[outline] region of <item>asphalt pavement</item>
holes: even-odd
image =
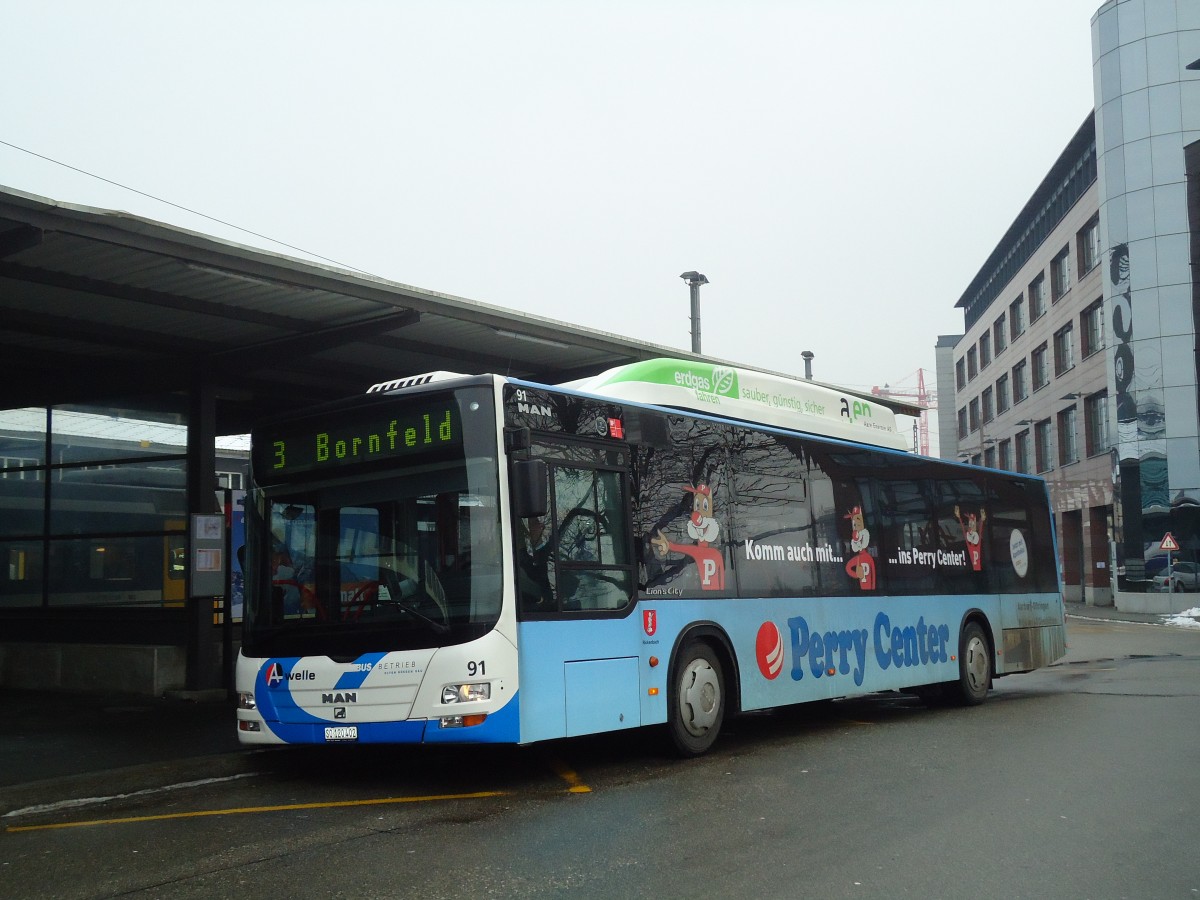
[[[0,819],[33,807],[111,797],[207,779],[225,777],[268,768],[273,749],[245,749],[238,743],[234,702],[220,691],[217,696],[153,698],[143,696],[0,690]],[[1119,612],[1112,608],[1067,604],[1068,617],[1163,624],[1163,616]]]

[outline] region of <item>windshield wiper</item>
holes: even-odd
[[[429,626],[436,634],[446,634],[450,632],[450,626],[444,623],[435,620],[427,616],[411,605],[401,600],[393,600],[392,602],[402,611],[410,614]]]
[[[450,633],[451,629],[448,624],[436,621],[423,613],[412,604],[405,601],[404,594],[398,575],[393,570],[384,569],[389,593],[389,602],[402,611],[407,613],[420,620],[431,628],[438,635]]]

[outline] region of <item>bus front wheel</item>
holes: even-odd
[[[955,687],[955,698],[963,705],[971,706],[983,703],[991,686],[992,672],[992,661],[988,641],[983,629],[978,622],[972,621],[965,625],[960,636],[959,659],[960,678]]]
[[[721,664],[713,650],[706,644],[697,642],[688,645],[681,651],[671,680],[672,694],[669,698],[668,729],[675,748],[683,756],[698,756],[706,752],[716,740],[722,726],[725,712],[725,684]]]

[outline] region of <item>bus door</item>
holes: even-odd
[[[633,640],[628,616],[636,597],[634,558],[630,523],[629,450],[625,443],[577,441],[554,436],[535,441],[530,455],[545,462],[549,503],[546,515],[514,519],[520,633],[523,736],[527,725],[541,737],[581,735],[640,725],[639,647]]]

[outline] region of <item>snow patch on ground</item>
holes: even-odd
[[[1200,628],[1200,607],[1195,607],[1182,612],[1163,617],[1164,624],[1183,627],[1196,628]]]

